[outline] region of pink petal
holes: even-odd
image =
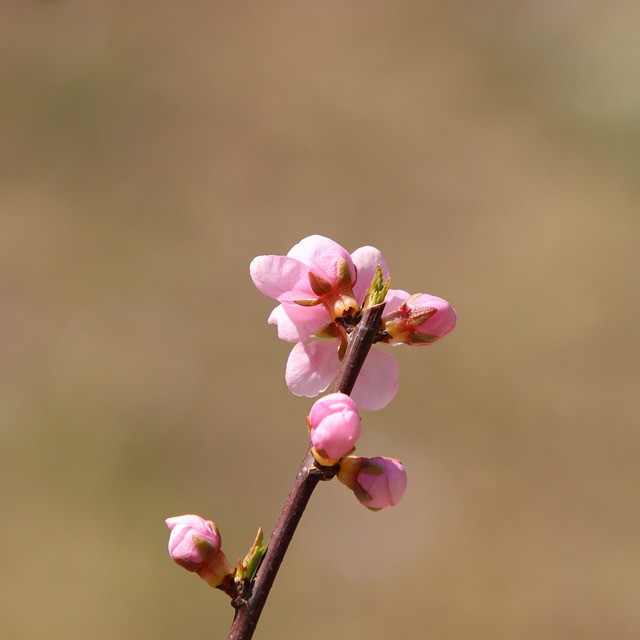
[[[357,404],[347,395],[340,393],[332,393],[321,398],[315,402],[309,414],[308,420],[311,440],[315,449],[330,460],[338,460],[353,450],[361,431],[361,418],[359,414]]]
[[[387,470],[389,478],[389,491],[391,498],[391,504],[395,505],[399,503],[403,497],[405,493],[407,485],[407,474],[401,462],[395,459],[388,459]]]
[[[201,550],[194,540],[194,536],[207,543],[210,548],[218,550],[220,546],[220,535],[211,523],[196,515],[190,514],[166,519],[165,522],[171,531],[168,546],[169,552],[173,560],[192,571],[197,570],[203,561]]]
[[[403,290],[397,289],[389,289],[385,299],[386,304],[383,315],[383,320],[388,315],[397,309],[410,297],[409,293]]]
[[[352,274],[355,275],[355,269],[350,255],[341,245],[330,239],[320,235],[313,235],[303,239],[290,250],[287,255],[289,258],[293,258],[306,265],[334,285],[337,281],[338,277],[338,262],[340,258],[344,259],[348,264]]]
[[[415,328],[421,333],[437,336],[441,338],[445,336],[453,330],[456,324],[456,312],[449,302],[441,298],[427,294],[422,294],[411,302],[409,306],[413,309],[422,308],[434,308],[438,310],[434,315],[421,325]]]
[[[299,396],[313,397],[326,390],[329,385],[335,377],[339,369],[338,348],[339,342],[335,340],[323,341],[318,340],[310,343],[299,343],[294,346],[287,361],[285,376],[286,383],[291,392]]]
[[[165,521],[170,530],[179,525],[191,528],[195,530],[203,536],[214,535],[214,532],[209,522],[200,516],[192,514],[185,515],[167,518]]]
[[[254,283],[261,293],[282,302],[316,298],[310,287],[308,276],[309,269],[305,264],[286,256],[267,255],[254,258],[250,265],[250,273]]]
[[[339,392],[331,393],[317,400],[313,405],[309,414],[309,420],[311,425],[318,424],[324,420],[328,416],[346,410],[356,414],[358,413],[358,407],[356,402],[349,396]]]
[[[368,354],[355,385],[351,396],[361,408],[369,410],[377,410],[386,406],[394,397],[398,388],[399,367],[396,358],[392,355],[381,350],[374,348]]]
[[[169,546],[170,554],[172,558],[180,560],[185,563],[196,565],[203,562],[203,557],[200,551],[194,541],[194,537],[195,531],[186,527],[180,527],[172,531]]]
[[[346,418],[340,414],[334,414],[324,419],[320,426],[311,432],[311,440],[315,448],[319,451],[323,451],[329,459],[338,460],[353,450],[361,431],[360,422],[353,419]]]
[[[358,475],[358,482],[372,499],[362,503],[370,509],[379,509],[396,505],[400,502],[405,492],[407,484],[407,475],[401,461],[392,458],[380,457],[370,458],[370,462],[379,465],[383,470],[383,474],[372,474],[365,471]]]
[[[311,337],[314,333],[328,323],[330,319],[325,307],[321,305],[310,307],[306,307],[294,304],[282,304],[274,308],[267,321],[271,324],[276,324],[278,329],[278,337],[283,340],[291,342],[297,342],[306,340]]]
[[[357,271],[357,281],[353,288],[354,294],[357,301],[362,304],[367,290],[370,285],[378,265],[382,268],[384,283],[389,278],[389,274],[387,262],[380,251],[376,247],[365,246],[358,249],[351,254],[352,259]]]

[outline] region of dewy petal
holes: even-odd
[[[339,368],[338,350],[339,342],[335,340],[327,341],[314,341],[310,343],[299,343],[294,346],[287,361],[285,376],[286,383],[291,392],[298,396],[314,397],[325,390],[336,376]]]
[[[296,300],[311,299],[315,298],[310,286],[308,277],[309,267],[292,257],[270,255],[254,257],[250,265],[250,273],[254,283],[260,292],[281,302],[292,302]]]
[[[318,330],[328,323],[330,319],[325,307],[321,305],[313,307],[305,307],[294,304],[281,304],[275,308],[269,316],[268,323],[277,325],[278,333],[278,337],[283,340],[290,342],[300,342],[308,339]]]
[[[366,246],[360,248],[350,254],[357,271],[357,281],[353,288],[354,295],[359,304],[363,302],[366,292],[370,285],[378,265],[381,267],[383,274],[383,281],[386,282],[389,277],[389,272],[387,262],[380,251],[376,247]]]
[[[317,274],[322,276],[334,286],[339,280],[339,263],[341,258],[345,260],[353,276],[355,276],[355,269],[350,255],[341,245],[330,239],[320,235],[313,235],[303,239],[288,252],[287,256],[300,262],[314,270]]]
[[[351,395],[360,407],[369,410],[377,410],[386,406],[393,398],[397,392],[399,368],[397,360],[393,355],[378,349],[371,349],[364,363]]]

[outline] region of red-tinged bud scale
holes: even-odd
[[[444,299],[427,294],[416,294],[409,297],[394,310],[388,312],[384,317],[384,329],[387,335],[386,342],[393,344],[424,345],[432,343],[442,338],[452,331],[456,323],[456,313],[454,308]]]

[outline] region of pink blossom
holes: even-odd
[[[357,498],[363,505],[372,510],[379,510],[388,506],[394,506],[399,503],[405,493],[407,482],[407,474],[401,462],[397,459],[384,457],[364,458],[352,456],[341,461],[338,477],[340,481],[353,490]]]
[[[207,583],[214,587],[221,585],[227,576],[233,575],[233,569],[221,549],[221,537],[216,526],[212,521],[208,521],[197,515],[185,515],[166,519],[165,522],[171,531],[168,546],[169,553],[173,561],[189,571],[198,573]]]
[[[325,391],[337,374],[347,344],[348,332],[359,320],[363,302],[378,265],[385,280],[389,277],[387,263],[378,249],[368,246],[362,247],[350,254],[334,241],[319,235],[306,237],[292,248],[286,256],[259,256],[252,261],[250,271],[253,281],[262,293],[278,300],[281,304],[274,309],[269,317],[269,323],[277,325],[279,338],[296,343],[288,359],[285,376],[288,387],[295,395],[313,397]],[[352,395],[363,409],[381,409],[393,398],[397,390],[398,367],[394,357],[382,352],[371,352],[366,361]],[[316,337],[320,341],[304,342]]]
[[[382,267],[384,277],[388,279],[388,268],[382,254],[374,247],[362,247],[351,254],[336,242],[320,235],[312,235],[302,240],[291,249],[286,256],[267,255],[255,257],[250,266],[250,274],[257,288],[264,294],[277,300],[281,303],[271,314],[268,322],[278,325],[278,336],[284,340],[294,342],[308,339],[326,325],[338,319],[351,319],[358,314],[378,264]]]
[[[430,344],[442,338],[452,331],[456,323],[456,313],[454,308],[444,299],[427,294],[417,294],[411,295],[407,292],[402,290],[389,290],[387,297],[387,304],[383,318],[383,329],[388,335],[386,342],[393,344],[423,345]]]
[[[358,412],[358,406],[348,395],[341,393],[332,393],[317,400],[312,407],[307,420],[315,456],[319,463],[326,466],[334,465],[343,457],[353,451],[361,430],[361,418]]]

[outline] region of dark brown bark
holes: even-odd
[[[319,481],[333,477],[336,468],[319,468],[314,465],[314,460],[310,445],[301,464],[292,488],[285,502],[268,544],[268,549],[246,600],[235,601],[236,614],[227,640],[251,640],[268,595],[297,526],[312,494]],[[350,336],[347,350],[333,388],[333,392],[351,393],[363,364],[378,333],[385,303],[366,309],[361,320]]]

